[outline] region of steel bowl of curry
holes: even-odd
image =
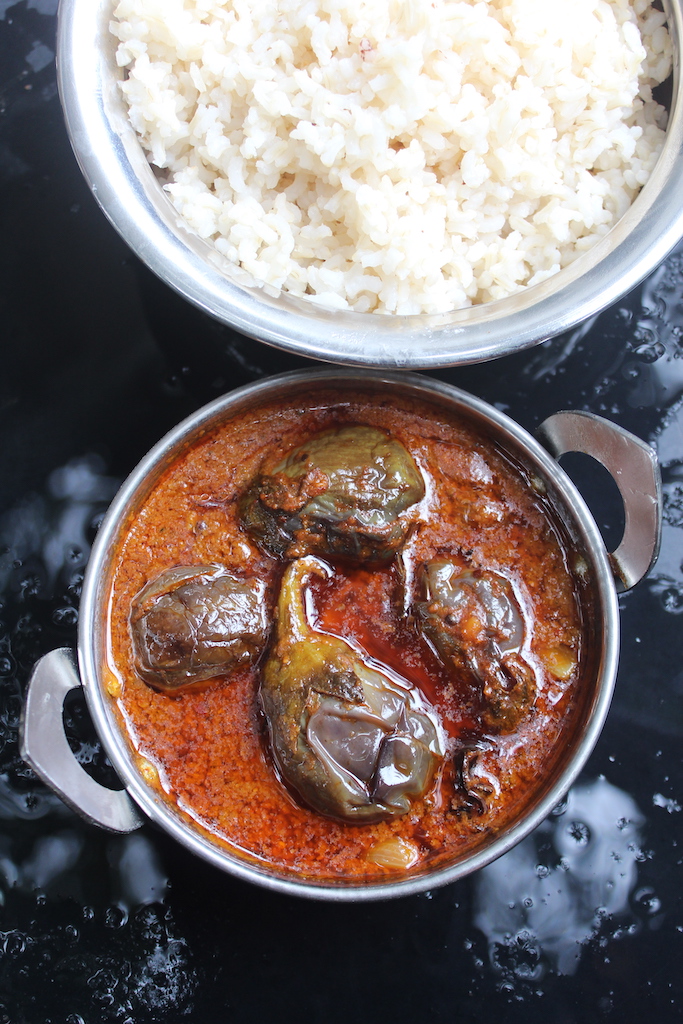
[[[644,577],[657,554],[662,503],[656,457],[644,443],[613,424],[587,413],[559,412],[540,426],[537,440],[499,410],[451,386],[415,374],[318,370],[287,374],[241,388],[199,410],[160,441],[125,482],[97,534],[82,594],[78,661],[64,648],[41,658],[31,678],[22,725],[22,752],[35,771],[88,819],[113,830],[130,831],[148,817],[199,856],[237,876],[288,893],[338,900],[377,899],[420,891],[455,880],[503,854],[545,818],[575,779],[599,737],[616,677],[619,640],[617,592]],[[587,452],[609,468],[624,497],[626,527],[620,547],[610,554],[584,501],[556,459],[569,449]],[[62,706],[69,689],[82,684],[97,732],[124,787],[116,792],[99,785],[76,763],[63,733]]]

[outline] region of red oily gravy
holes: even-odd
[[[518,819],[539,779],[549,778],[580,718],[589,672],[586,635],[590,597],[572,547],[538,482],[467,421],[439,406],[359,387],[351,395],[321,388],[301,399],[263,405],[217,424],[176,457],[125,527],[112,564],[106,683],[145,779],[205,836],[239,856],[282,874],[329,882],[382,881],[404,871],[421,872],[457,860]],[[336,565],[330,580],[317,580],[309,587],[316,628],[342,637],[418,689],[440,714],[446,757],[428,793],[402,817],[373,824],[347,824],[300,806],[279,779],[270,756],[267,726],[259,707],[259,663],[172,696],[154,691],[136,675],[129,620],[133,599],[148,582],[173,566],[216,564],[266,581],[268,606],[273,611],[286,563],[258,548],[240,526],[236,505],[267,456],[281,456],[322,431],[345,424],[362,424],[386,430],[407,448],[425,475],[427,493],[402,557],[379,569]],[[442,663],[409,614],[413,570],[430,559],[447,556],[468,568],[493,570],[511,581],[525,613],[538,689],[534,705],[511,734],[487,734],[478,717],[467,685]]]

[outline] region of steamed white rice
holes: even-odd
[[[663,14],[644,0],[244,0],[120,0],[112,23],[130,118],[179,213],[190,228],[258,282],[338,308],[404,314],[441,312],[501,298],[548,278],[594,244],[620,219],[651,172],[663,142],[666,112],[652,101],[651,88],[669,75],[671,46]]]

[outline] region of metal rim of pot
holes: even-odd
[[[511,418],[474,396],[441,382],[410,373],[322,369],[287,373],[250,384],[204,406],[175,427],[145,456],[120,488],[101,525],[87,567],[81,601],[78,652],[80,676],[71,652],[60,648],[38,661],[31,679],[21,725],[22,755],[41,778],[86,819],[117,832],[129,832],[143,823],[139,810],[198,856],[240,878],[285,893],[339,901],[381,899],[424,891],[459,879],[507,852],[547,817],[568,790],[594,748],[608,712],[617,671],[619,644],[617,589],[628,589],[646,574],[657,556],[661,529],[661,483],[655,454],[646,444],[618,426],[589,412],[559,412],[548,418],[537,430],[546,448]],[[599,669],[583,732],[566,762],[530,810],[483,848],[449,865],[393,881],[333,884],[294,877],[239,858],[192,827],[140,776],[129,740],[123,735],[100,677],[102,643],[106,643],[107,568],[113,547],[127,519],[177,454],[227,414],[235,415],[279,395],[326,386],[357,388],[361,385],[398,390],[474,420],[525,462],[551,492],[553,503],[588,557],[599,620],[595,638],[600,645]],[[608,555],[596,523],[579,492],[556,459],[568,451],[582,451],[600,461],[614,477],[625,504],[625,532],[616,551]],[[62,709],[67,692],[82,684],[97,733],[125,789],[121,792],[103,788],[76,762],[63,732]]]
[[[270,295],[184,226],[152,170],[127,117],[117,82],[124,73],[115,65],[115,39],[108,30],[113,0],[60,0],[57,57],[59,91],[72,146],[83,173],[105,215],[139,258],[162,280],[203,311],[249,337],[296,354],[338,364],[383,367],[430,368],[471,363],[521,351],[571,329],[617,301],[657,267],[683,235],[683,162],[679,157],[683,144],[683,84],[678,57],[683,37],[683,0],[664,0],[674,51],[673,92],[664,147],[650,178],[623,217],[596,245],[548,280],[509,297],[449,313],[404,316],[329,310],[285,293]]]

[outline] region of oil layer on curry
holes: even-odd
[[[106,679],[146,779],[213,840],[280,873],[331,881],[377,880],[453,861],[514,820],[534,781],[551,763],[575,712],[586,646],[580,610],[581,573],[573,568],[574,554],[538,482],[468,422],[429,403],[384,396],[370,387],[346,397],[324,389],[302,401],[269,403],[220,423],[175,459],[132,519],[115,555]]]

